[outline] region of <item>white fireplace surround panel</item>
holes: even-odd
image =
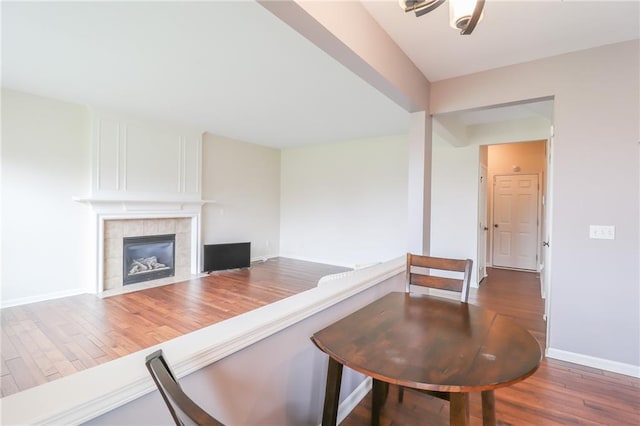
[[[125,199],[163,199],[186,200],[199,199],[201,195],[202,133],[188,128],[172,126],[163,123],[151,122],[111,112],[92,109],[92,196],[96,198]]]

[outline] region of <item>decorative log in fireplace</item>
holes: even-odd
[[[169,234],[167,235],[144,236],[138,237],[125,237],[123,251],[123,283],[124,285],[167,277],[174,276],[175,272],[175,234]]]

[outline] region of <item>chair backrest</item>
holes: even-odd
[[[460,293],[460,300],[466,303],[468,300],[471,272],[473,263],[471,259],[455,259],[441,258],[407,253],[406,278],[406,291],[409,292],[412,285],[456,292]],[[455,278],[432,275],[430,272],[435,270],[459,272],[460,278]]]
[[[164,357],[162,350],[158,350],[146,357],[145,363],[177,426],[196,425],[225,426],[220,422],[212,417],[186,395],[179,384]]]

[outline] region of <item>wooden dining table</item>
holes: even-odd
[[[483,425],[496,425],[494,390],[520,382],[533,374],[537,369],[541,360],[540,346],[529,332],[508,318],[489,310],[455,300],[427,295],[399,292],[392,292],[316,333],[311,337],[315,345],[329,356],[322,425],[336,425],[343,365],[373,378],[373,396],[372,425],[377,425],[381,407],[385,402],[389,384],[424,390],[448,392],[450,396],[450,425],[467,425],[469,421],[469,392],[482,392]]]

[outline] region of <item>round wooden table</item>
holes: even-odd
[[[330,356],[322,425],[335,425],[342,370],[344,365],[374,379],[372,424],[377,424],[380,407],[384,401],[387,383],[412,388],[450,393],[450,424],[468,425],[468,392],[482,392],[483,425],[495,424],[494,389],[511,385],[525,379],[535,372],[541,360],[540,346],[529,332],[507,318],[489,310],[457,301],[437,297],[405,293],[390,293],[383,297],[313,335],[312,340],[321,350]]]

